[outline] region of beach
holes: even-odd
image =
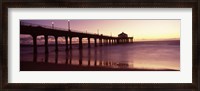
[[[71,50],[65,51],[65,45],[59,45],[59,51],[55,53],[55,46],[53,45],[49,45],[49,53],[45,54],[44,46],[39,44],[38,48],[38,52],[37,54],[33,54],[33,50],[31,45],[20,45],[20,71],[179,71],[180,69],[180,40],[171,40],[169,41],[149,41],[137,42],[125,44],[112,45],[93,47],[95,46],[91,46],[91,48],[87,48],[87,44],[83,44],[83,49],[78,49],[78,45],[73,45],[73,49]]]

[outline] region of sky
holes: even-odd
[[[70,29],[73,31],[83,32],[92,33],[97,33],[110,36],[117,36],[122,32],[126,33],[130,37],[134,37],[134,41],[144,41],[163,40],[176,40],[180,39],[180,27],[181,21],[179,20],[119,20],[115,19],[117,20],[70,20]],[[54,27],[61,28],[67,31],[68,27],[68,20],[21,20],[21,22],[43,25],[47,26],[52,27],[52,21],[54,25]],[[24,35],[20,35],[20,43],[24,43],[31,39],[30,36]],[[60,41],[64,41],[61,37],[59,40]],[[27,41],[22,41],[25,40]]]

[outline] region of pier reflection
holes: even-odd
[[[39,54],[35,53],[33,55],[33,62],[37,62],[37,55]]]
[[[45,63],[48,63],[49,58],[48,60],[49,57],[49,54],[47,53],[45,53]]]
[[[83,65],[82,64],[83,59],[82,61],[83,58],[83,50],[81,48],[79,51],[79,65]]]
[[[42,61],[38,59],[38,55],[42,55],[41,53],[39,54],[37,53],[33,54],[33,62],[41,62],[53,64],[57,65],[58,64],[75,65],[79,66],[96,67],[116,68],[129,68],[129,64],[125,62],[121,63],[109,60],[107,51],[102,51],[102,50],[101,46],[100,48],[93,48],[83,49],[71,50],[60,52],[44,53],[44,58],[43,58],[39,58],[43,60],[44,59],[44,61]]]
[[[55,52],[55,63],[58,64],[58,52]]]
[[[88,52],[88,66],[90,66],[91,53],[91,49],[89,47]]]

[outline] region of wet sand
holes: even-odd
[[[77,65],[61,64],[47,63],[41,62],[20,62],[20,71],[178,71],[180,70],[168,69],[140,69],[136,68],[132,69],[128,68],[113,68],[101,67],[97,66],[99,67],[91,66],[81,66]]]

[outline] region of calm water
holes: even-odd
[[[59,45],[59,52],[55,53],[55,46],[49,46],[49,54],[45,55],[44,51],[44,46],[38,46],[38,53],[37,55],[33,55],[33,48],[30,46],[21,46],[20,49],[20,61],[29,61],[44,62],[58,64],[68,64],[72,65],[89,66],[109,67],[116,68],[128,68],[155,69],[171,69],[180,70],[180,45],[179,41],[164,41],[160,42],[137,42],[130,44],[124,44],[105,46],[99,47],[93,48],[95,47],[87,48],[87,45],[84,45],[84,48],[81,50],[79,50],[77,45],[72,46],[75,47],[70,51],[65,52],[65,46],[61,45]]]

